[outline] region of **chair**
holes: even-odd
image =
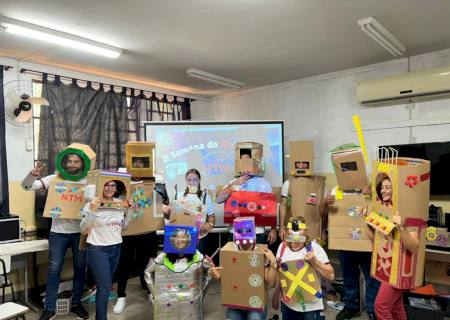
[[[16,299],[13,284],[8,278],[7,275],[11,270],[11,256],[7,255],[3,255],[5,256],[0,256],[0,287],[2,290],[2,303],[5,303],[5,290],[8,286],[9,287],[11,288],[12,300],[16,302]]]

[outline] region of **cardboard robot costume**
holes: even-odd
[[[261,144],[254,142],[240,142],[235,145],[235,176],[239,177],[245,173],[251,176],[252,178],[233,190],[227,199],[224,206],[224,223],[232,224],[235,218],[240,217],[255,217],[255,222],[257,226],[276,226],[277,220],[276,194],[272,193],[270,184],[266,182],[271,191],[267,191],[264,184],[259,182],[266,179],[262,178],[264,173],[263,148]]]
[[[290,141],[290,152],[289,159],[291,171],[287,184],[288,184],[285,223],[285,227],[290,217],[304,216],[309,229],[309,233],[312,239],[320,239],[322,236],[322,218],[321,211],[323,207],[325,195],[325,177],[314,175],[313,156],[313,141]]]
[[[125,145],[126,155],[126,164],[127,172],[131,174],[132,179],[137,179],[137,181],[132,181],[130,187],[131,197],[133,204],[129,211],[134,216],[128,228],[121,233],[125,236],[142,234],[153,231],[164,229],[164,218],[162,210],[162,204],[168,204],[169,200],[165,184],[155,181],[155,143],[130,141]]]
[[[196,248],[198,228],[195,226],[167,225],[165,233],[164,248],[162,253],[155,259],[151,259],[147,267],[144,272],[145,279],[151,294],[151,302],[153,306],[155,320],[161,319],[168,320],[195,320],[202,319],[202,298],[210,279],[207,273],[208,269],[212,267],[212,263],[199,252]],[[176,259],[172,261],[170,253],[175,253]],[[179,259],[178,254],[189,255]]]
[[[328,221],[328,248],[335,250],[343,250],[365,252],[372,252],[372,242],[367,236],[365,223],[358,213],[362,207],[367,207],[370,203],[370,197],[363,194],[361,190],[369,185],[366,175],[366,170],[364,162],[363,151],[360,147],[354,144],[346,144],[335,148],[330,153],[331,159],[338,182],[338,186],[333,191],[335,198],[335,203],[329,208]]]
[[[26,176],[21,185],[26,190],[31,190],[48,189],[48,194],[46,204],[44,211],[44,217],[67,219],[80,219],[80,211],[84,205],[84,189],[86,185],[86,179],[87,173],[95,167],[96,153],[87,145],[75,143],[70,145],[62,151],[56,155],[56,164],[57,172],[56,174],[41,178],[34,176],[31,172]]]
[[[428,217],[428,209],[430,178],[430,162],[426,160],[410,158],[397,158],[397,152],[393,149],[380,148],[373,163],[372,178],[375,183],[372,186],[372,211],[366,218],[366,223],[375,229],[371,268],[371,276],[382,282],[387,283],[398,289],[411,289],[422,285],[424,269],[426,237],[426,221]],[[408,231],[413,231],[419,233],[419,247],[417,253],[409,252],[402,242],[399,229],[394,227],[391,218],[397,213],[401,216],[404,228]]]

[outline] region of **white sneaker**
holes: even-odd
[[[343,302],[337,301],[327,301],[327,305],[332,308],[336,310],[341,311],[344,309],[345,304]]]
[[[113,313],[115,314],[119,314],[123,313],[124,310],[126,305],[126,298],[124,297],[119,297],[116,302],[116,303],[113,308]]]

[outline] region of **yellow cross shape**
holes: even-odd
[[[282,271],[282,274],[287,278],[292,281],[291,285],[286,295],[289,298],[291,298],[295,291],[298,286],[300,287],[312,295],[315,295],[318,291],[312,287],[308,284],[301,280],[308,270],[310,266],[308,263],[305,263],[303,268],[299,270],[299,271],[295,277],[291,272],[286,272]]]

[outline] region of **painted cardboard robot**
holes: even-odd
[[[154,319],[169,320],[190,319],[195,320],[202,319],[202,298],[210,279],[206,271],[212,266],[211,262],[206,258],[197,250],[198,236],[198,229],[196,225],[176,225],[170,224],[165,227],[164,242],[163,252],[155,259],[151,259],[144,273],[147,284],[151,294],[151,302],[153,306]],[[186,262],[180,263],[173,258],[182,256]]]
[[[329,208],[328,223],[328,249],[370,252],[372,251],[372,241],[367,237],[365,222],[359,215],[360,210],[370,204],[370,197],[363,194],[362,189],[368,187],[365,164],[362,149],[358,146],[354,144],[346,144],[338,147],[331,151],[331,159],[338,182],[338,187],[335,188],[335,203]]]
[[[269,192],[259,192],[257,187],[251,187],[256,191],[233,191],[225,202],[224,209],[224,223],[232,224],[235,218],[240,217],[255,217],[255,222],[257,226],[276,226],[277,220],[276,194]],[[240,142],[235,145],[235,177],[241,177],[244,173],[251,176],[262,177],[264,172],[263,145],[255,142]],[[252,183],[255,179],[251,179],[246,184]]]
[[[87,145],[75,143],[70,145],[62,151],[57,154],[55,163],[57,171],[56,176],[50,176],[40,179],[30,174],[23,181],[22,186],[27,190],[35,189],[34,186],[40,181],[44,187],[48,182],[48,194],[43,216],[49,218],[76,219],[80,219],[80,211],[84,205],[85,201],[84,197],[85,179],[89,171],[95,167],[96,155],[94,151]],[[70,161],[80,161],[79,169],[75,170],[67,163]]]
[[[284,221],[280,221],[280,225],[283,224],[285,228],[290,217],[304,216],[308,227],[308,232],[312,239],[321,239],[322,235],[322,214],[324,206],[325,177],[314,175],[313,152],[313,141],[290,141],[290,152],[289,159],[291,171],[288,181],[288,193],[286,201],[282,201],[281,205],[285,213]]]
[[[126,164],[127,172],[130,173],[133,180],[130,185],[131,198],[133,205],[130,209],[133,219],[127,229],[122,232],[123,235],[134,235],[141,234],[162,229],[164,228],[164,219],[162,211],[162,204],[168,204],[168,197],[165,184],[155,182],[155,143],[131,141],[126,144]]]
[[[376,160],[373,161],[372,174],[373,183],[372,188],[372,210],[366,218],[366,222],[375,229],[371,268],[372,277],[400,289],[410,289],[422,285],[424,268],[426,237],[426,221],[428,217],[429,188],[430,184],[430,162],[426,160],[410,158],[398,158],[394,149],[380,148]],[[408,231],[418,232],[420,242],[417,254],[408,251],[401,240],[399,229],[395,227],[391,220],[397,213],[401,216],[403,227]]]

